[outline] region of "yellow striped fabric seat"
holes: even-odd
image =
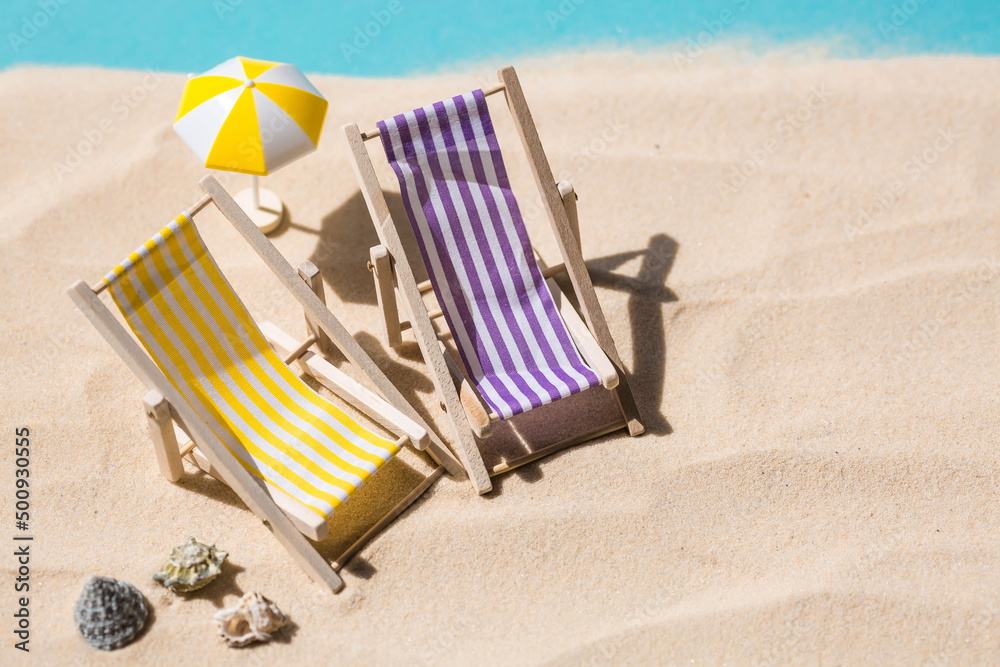
[[[397,445],[365,428],[305,384],[274,352],[204,245],[194,223],[183,213],[105,276],[113,298],[134,333],[162,371],[246,469],[325,517],[330,514],[359,486],[398,451]]]

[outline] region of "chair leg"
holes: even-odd
[[[326,304],[325,290],[319,269],[309,260],[300,263],[297,273],[316,295],[322,303]],[[321,353],[328,357],[333,354],[335,347],[329,337],[306,313],[305,316],[308,334],[315,337],[317,346]]]
[[[162,475],[172,482],[178,481],[184,473],[182,461],[170,414],[169,404],[159,392],[152,390],[145,395],[143,403],[150,435],[153,442],[159,468]]]
[[[370,264],[375,283],[378,304],[382,313],[384,330],[387,342],[393,348],[399,346],[402,342],[399,314],[395,293],[391,261],[389,254],[385,247],[381,245],[370,248]]]
[[[332,565],[333,571],[338,571],[373,538],[393,521],[425,492],[444,472],[444,468],[439,465],[412,491],[385,515],[372,527],[334,561]]]

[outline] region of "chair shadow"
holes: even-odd
[[[313,543],[320,555],[329,562],[338,558],[425,479],[427,473],[419,471],[397,455],[389,460],[340,506],[328,519],[329,535],[321,541]],[[378,570],[363,556],[363,552],[373,544],[385,530],[391,530],[394,523],[402,518],[434,493],[434,484],[382,531],[381,531],[344,565],[343,570],[363,579],[370,579]]]
[[[545,447],[590,433],[596,433],[622,421],[621,414],[612,393],[598,386],[523,413],[494,425],[492,437],[476,440],[487,470],[491,470],[496,464],[521,458]],[[510,472],[525,483],[535,483],[544,477],[542,462],[552,460],[555,454],[550,454],[542,459],[515,468]],[[494,489],[489,496],[498,496],[502,490],[502,479],[508,475],[500,475],[494,478]],[[565,450],[590,446],[601,441],[602,437],[592,437]]]
[[[508,473],[502,474],[492,478],[493,488],[484,498],[499,497],[503,493],[505,482],[516,476],[520,481],[531,484],[540,481],[544,478],[544,466],[561,458],[579,451],[585,448],[600,447],[616,438],[621,438],[624,431],[619,430],[603,435],[595,437],[567,448],[556,451],[540,459],[515,468]]]
[[[246,506],[233,489],[192,464],[186,463],[184,475],[174,484],[184,489],[236,508],[246,509]]]
[[[661,435],[670,434],[673,428],[660,410],[664,389],[667,356],[665,324],[661,304],[676,301],[678,296],[666,285],[679,245],[674,239],[665,234],[653,234],[646,248],[587,260],[594,285],[629,293],[628,308],[634,357],[630,381],[648,432]],[[365,268],[369,258],[368,249],[380,242],[361,191],[357,190],[346,202],[322,218],[320,231],[301,228],[318,236],[318,242],[309,259],[319,268],[325,282],[344,302],[371,305],[377,304],[374,282]],[[433,391],[433,386],[425,375],[395,361],[394,355],[412,361],[420,361],[422,356],[416,343],[406,342],[389,354],[379,338],[367,332],[358,332],[355,337],[422,416],[429,418],[419,393]],[[408,219],[399,192],[385,191],[386,201],[407,255],[412,260],[420,256],[412,228],[397,221]],[[525,439],[514,429],[509,438],[494,438],[479,443],[495,445],[493,454],[502,459],[524,452]],[[524,481],[536,481],[543,475],[537,463],[516,469]],[[638,275],[631,277],[614,273],[617,268],[636,258],[642,259]],[[426,269],[422,261],[410,261],[417,281],[426,279]]]
[[[672,428],[664,415],[660,412],[666,377],[667,354],[665,325],[661,304],[677,301],[678,297],[666,284],[679,247],[677,241],[664,233],[652,235],[646,249],[591,259],[587,262],[594,285],[629,293],[628,308],[634,358],[630,382],[648,432],[660,435],[672,434]],[[615,269],[638,256],[642,258],[638,275],[634,278],[613,273]]]
[[[371,563],[357,554],[344,566],[344,570],[361,579],[365,580],[369,580],[377,571]]]
[[[420,370],[414,369],[394,359],[383,345],[381,340],[369,332],[362,331],[355,334],[356,341],[373,360],[413,408],[428,424],[434,424],[434,420],[425,406],[424,399],[419,394],[424,393],[436,396],[434,385],[430,377]],[[422,356],[416,343],[408,344],[404,344],[395,350],[395,354],[406,359],[416,361],[422,360]]]

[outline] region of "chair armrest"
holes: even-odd
[[[496,415],[492,413],[465,377],[461,370],[443,343],[439,340],[439,345],[453,380],[459,392],[460,401],[473,431],[478,438],[484,439],[492,436],[492,422],[497,420]]]
[[[578,244],[582,249],[582,244],[578,217],[577,206],[578,197],[571,182],[566,179],[557,183],[557,189],[560,196],[570,224],[571,230]]]
[[[555,304],[576,346],[587,365],[597,373],[601,380],[602,386],[607,389],[613,389],[618,385],[619,379],[617,370],[598,343],[571,303],[566,299],[558,285],[552,278],[547,282]]]

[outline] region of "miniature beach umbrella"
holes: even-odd
[[[273,191],[259,189],[258,177],[267,175],[298,158],[317,149],[329,103],[294,65],[235,57],[200,75],[190,77],[186,83],[174,125],[175,131],[198,156],[207,168],[251,174],[251,188],[241,192],[234,198],[264,233],[279,227],[284,215],[284,205]]]

